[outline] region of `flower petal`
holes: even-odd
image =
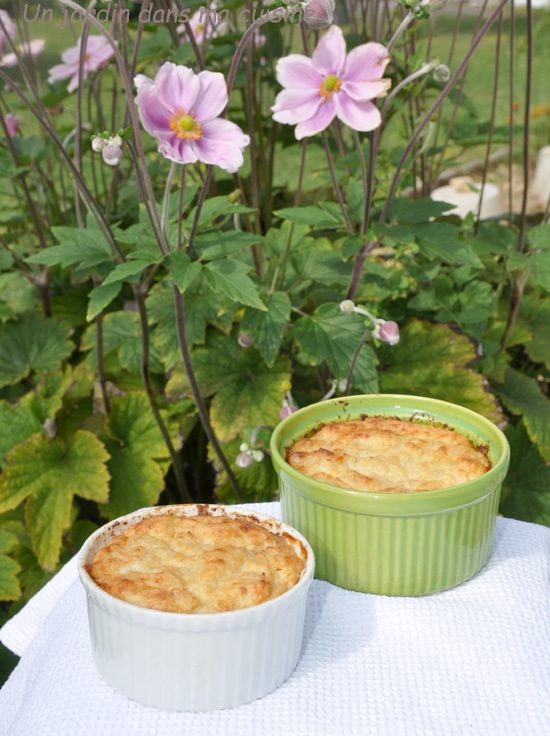
[[[194,149],[197,153],[200,160],[207,164],[214,164],[230,173],[237,171],[242,165],[244,160],[242,151],[250,142],[250,138],[235,124],[224,119],[217,118],[206,123],[202,126],[203,136],[194,142]]]
[[[193,148],[189,140],[181,140],[174,137],[173,144],[169,141],[160,141],[158,145],[158,151],[166,158],[177,163],[182,164],[193,163],[197,161],[199,157]]]
[[[190,111],[194,108],[200,88],[200,83],[197,76],[192,69],[182,65],[177,65],[167,61],[159,70],[154,80],[155,85],[157,89],[158,98],[164,107],[172,112],[182,109],[186,111]]]
[[[49,73],[48,82],[51,83],[64,80],[68,78],[73,75],[75,69],[73,65],[63,63],[54,66],[50,68]]]
[[[295,130],[295,137],[299,140],[305,137],[312,136],[326,129],[336,115],[336,108],[334,103],[334,99],[326,101],[320,105],[316,113],[309,119],[298,124]]]
[[[135,83],[138,88],[138,94],[135,100],[143,127],[151,136],[167,140],[173,136],[173,132],[169,126],[169,119],[172,111],[167,109],[159,98],[157,89],[154,83],[146,77],[139,75],[135,79]]]
[[[372,81],[355,82],[347,81],[343,82],[340,91],[343,92],[353,99],[358,100],[369,100],[385,96],[391,85],[391,81],[388,77],[380,80]]]
[[[198,73],[198,78],[200,85],[200,91],[196,102],[193,111],[198,120],[202,123],[206,122],[220,115],[228,103],[228,98],[226,82],[222,73],[206,71],[202,71]]]
[[[346,43],[341,29],[337,26],[333,25],[328,29],[319,42],[312,55],[312,60],[314,68],[321,74],[323,78],[329,75],[335,75],[340,78],[346,59]]]
[[[379,110],[371,101],[357,101],[348,96],[344,93],[340,93],[334,97],[337,117],[345,124],[351,128],[358,131],[370,131],[380,126],[381,122],[381,115]]]
[[[314,68],[312,60],[305,56],[297,54],[292,54],[278,60],[276,67],[276,74],[278,82],[285,88],[296,89],[318,89],[324,77]]]
[[[381,44],[374,42],[370,42],[361,45],[351,50],[346,59],[342,74],[342,78],[347,81],[360,82],[381,79],[390,60],[390,56],[386,48]]]
[[[280,92],[276,97],[274,106],[271,109],[273,113],[273,119],[280,123],[293,125],[307,120],[314,116],[324,98],[320,95],[318,90],[309,91],[303,90],[294,90],[288,89]]]

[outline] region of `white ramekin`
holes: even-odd
[[[167,506],[142,509],[108,523],[90,536],[80,551],[78,562],[79,575],[86,591],[93,655],[100,674],[110,686],[132,699],[145,704],[172,710],[207,711],[237,706],[264,696],[282,684],[294,670],[300,657],[306,608],[307,592],[314,573],[314,553],[304,537],[291,527],[271,517],[226,506],[197,504]],[[279,597],[246,609],[210,614],[187,614],[166,612],[140,607],[114,597],[95,583],[86,570],[98,549],[129,526],[150,516],[164,514],[226,516],[259,523],[273,533],[285,536],[306,563],[298,584]]]

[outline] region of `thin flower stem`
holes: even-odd
[[[411,74],[400,82],[391,92],[386,98],[381,111],[381,118],[384,120],[386,114],[389,106],[399,92],[410,83],[419,78],[428,74],[435,68],[436,64],[435,62],[428,62],[415,72]]]
[[[352,379],[359,355],[363,347],[371,334],[371,329],[366,329],[354,353],[352,360],[350,364],[350,368],[346,379],[346,383],[344,391],[344,395],[347,395],[351,387]]]
[[[350,234],[354,232],[352,224],[345,206],[345,202],[337,177],[327,136],[324,130],[321,135],[331,178],[335,194],[343,216],[346,228]]]
[[[481,180],[479,201],[474,228],[474,235],[478,234],[481,219],[480,218],[482,208],[486,182],[490,160],[490,156],[494,133],[496,107],[499,85],[499,74],[501,51],[501,43],[503,24],[503,15],[501,14],[498,20],[498,31],[496,35],[495,66],[495,71],[493,83],[493,90],[489,127],[486,150]]]
[[[277,18],[277,14],[276,11],[271,11],[255,20],[246,30],[243,34],[236,48],[227,77],[227,85],[228,97],[230,96],[235,80],[238,66],[241,60],[244,51],[249,41],[252,37],[257,29],[261,27],[263,24],[271,21],[273,17]],[[68,0],[63,0],[61,1],[65,2]]]
[[[149,363],[150,341],[149,328],[144,293],[138,284],[134,289],[140,319],[142,343],[141,376],[151,409],[170,456],[181,501],[189,503],[193,501],[186,482],[180,453],[178,453],[172,442],[169,432],[163,420],[157,405],[151,381]]]
[[[103,334],[103,315],[101,311],[95,318],[96,336],[97,371],[99,385],[102,396],[104,412],[107,417],[110,413],[110,399],[108,393],[104,367]],[[98,286],[99,284],[99,280],[95,280]]]
[[[387,46],[388,52],[392,50],[399,38],[407,28],[414,19],[415,17],[414,13],[410,10],[405,16],[396,30],[390,41]]]
[[[150,178],[147,173],[147,163],[140,136],[136,134],[134,138],[134,142],[137,156],[135,169],[136,175],[142,178],[144,188],[151,203],[151,211],[157,226],[157,235],[159,239],[159,247],[162,252],[169,252],[168,243],[161,243],[164,236],[160,227],[160,219],[156,210],[156,202]],[[94,16],[86,13],[86,18],[89,23],[98,29],[108,42],[112,49],[124,86],[125,93],[128,100],[132,100],[133,94],[131,82],[122,56],[115,41],[99,20]],[[128,105],[126,109],[134,131],[139,131],[139,120],[134,105]],[[64,5],[82,13],[83,8],[71,0],[58,0]]]
[[[365,202],[367,198],[368,181],[367,174],[367,169],[362,144],[357,131],[353,130],[353,138],[359,160],[360,165],[362,186]],[[364,235],[367,223],[365,217],[360,224],[360,234]]]
[[[176,170],[177,164],[172,161],[166,181],[161,218],[161,230],[164,235],[165,242],[168,242],[167,224],[168,224],[169,210],[170,192],[172,183]],[[161,244],[161,249],[164,249],[165,244]],[[164,252],[163,253],[165,256],[170,251]]]
[[[499,0],[498,4],[474,38],[473,42],[455,71],[435,101],[421,120],[404,150],[395,172],[380,218],[380,222],[385,221],[392,201],[394,197],[402,170],[409,155],[425,127],[444,101],[457,82],[464,70],[468,65],[472,56],[482,40],[488,32],[493,23],[508,3],[508,0]]]
[[[527,51],[526,85],[525,94],[525,120],[523,140],[523,190],[520,223],[518,250],[522,253],[525,249],[525,245],[527,217],[527,202],[529,182],[529,171],[530,167],[529,152],[530,123],[531,111],[533,68],[533,21],[532,4],[531,0],[527,0],[526,11],[527,37],[526,41]]]
[[[228,461],[223,452],[210,422],[207,408],[205,404],[195,375],[187,342],[185,323],[185,309],[183,296],[175,284],[173,284],[177,333],[180,350],[190,386],[203,428],[221,464],[227,475],[229,481],[238,500],[242,500],[242,495],[239,486]]]
[[[24,103],[31,113],[52,139],[74,178],[78,181],[79,191],[107,240],[111,248],[121,261],[125,260],[124,254],[113,235],[112,231],[99,205],[88,188],[84,180],[62,143],[53,127],[50,123],[46,112],[41,106],[41,102],[37,98],[38,111],[26,96],[6,73],[0,70],[0,78]]]
[[[208,165],[206,174],[200,191],[190,232],[186,251],[188,256],[191,254],[202,208],[207,197],[214,171],[213,165]]]
[[[299,203],[305,170],[305,166],[307,147],[307,137],[302,140],[301,156],[297,183],[294,200],[294,206],[297,207]],[[280,288],[284,288],[284,281],[286,273],[286,269],[290,252],[291,245],[295,227],[295,224],[291,222],[289,228],[289,233],[287,239],[283,256],[281,262],[280,275],[279,282]]]

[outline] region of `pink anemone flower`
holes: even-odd
[[[45,39],[34,39],[29,42],[25,42],[17,46],[18,54],[11,52],[4,55],[0,58],[0,67],[15,67],[19,62],[18,53],[20,57],[29,57],[33,58],[42,52],[45,46]]]
[[[189,22],[190,29],[196,41],[199,46],[205,39],[214,38],[217,34],[214,27],[210,21],[209,23],[209,11],[203,8],[202,8],[194,13]],[[176,27],[177,32],[187,36],[187,32],[185,24],[182,24]],[[215,10],[215,5],[211,3],[211,9]]]
[[[11,113],[7,113],[4,117],[4,122],[7,134],[9,137],[13,137],[18,134],[19,128],[19,116],[15,114]]]
[[[161,66],[153,81],[144,75],[137,75],[134,81],[138,91],[136,102],[143,127],[150,135],[158,140],[158,150],[167,159],[183,164],[201,161],[207,164],[214,164],[233,174],[243,163],[243,150],[251,141],[236,124],[219,117],[229,101],[224,75],[217,72],[202,71],[196,74],[188,67],[167,62]]]
[[[81,46],[81,38],[79,38],[76,46],[68,49],[61,56],[63,63],[52,67],[49,71],[48,82],[52,83],[71,78],[67,88],[70,93],[78,87],[79,77]],[[88,36],[86,44],[82,76],[85,80],[90,73],[103,68],[108,62],[114,52],[106,38],[102,36]]]
[[[276,69],[278,81],[285,89],[278,94],[272,108],[274,120],[284,124],[296,125],[295,135],[298,140],[321,132],[337,117],[345,124],[356,131],[370,131],[380,126],[381,120],[380,110],[370,100],[385,96],[391,84],[391,80],[381,78],[390,59],[387,49],[379,43],[371,42],[358,46],[346,55],[346,43],[340,28],[332,25],[322,37],[310,58],[299,54],[292,54],[278,61]]]
[[[8,42],[8,38],[12,40],[15,38],[16,32],[15,26],[8,13],[4,10],[0,10],[0,53],[3,52],[6,47]]]

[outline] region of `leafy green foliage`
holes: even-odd
[[[503,484],[501,509],[504,514],[513,518],[550,525],[550,497],[548,493],[548,489],[550,482],[550,469],[530,440],[524,426],[521,422],[516,428],[510,427],[505,431],[511,447],[511,463],[509,472]]]
[[[11,322],[5,325],[0,334],[0,387],[16,383],[27,377],[31,372],[42,373],[57,369],[71,353],[74,347],[68,336],[68,327],[54,319],[44,319],[34,313],[24,313],[17,322]]]
[[[36,434],[16,446],[8,453],[4,470],[0,478],[0,513],[14,508],[27,499],[27,519],[34,550],[41,565],[46,569],[53,569],[59,558],[63,533],[70,526],[72,504],[74,495],[97,502],[107,502],[109,474],[106,465],[108,456],[100,441],[91,433],[80,430],[67,441],[57,438],[51,440],[42,435]]]
[[[9,601],[17,600],[21,594],[21,589],[17,575],[21,569],[19,564],[7,554],[17,546],[18,542],[16,535],[0,529],[0,600]]]
[[[496,387],[497,392],[504,405],[512,412],[521,416],[527,432],[531,440],[535,444],[544,460],[550,461],[550,400],[542,393],[540,385],[533,379],[510,368],[506,373],[504,382]]]
[[[279,412],[284,392],[282,386],[290,379],[290,365],[287,358],[280,355],[271,368],[262,361],[254,348],[241,348],[235,338],[212,332],[209,336],[205,346],[196,348],[192,354],[194,369],[201,389],[206,396],[213,395],[210,412],[212,424],[220,441],[227,442],[251,428],[263,424],[274,426],[279,419]],[[189,390],[185,375],[179,372],[174,374],[167,387],[169,395],[178,396]]]
[[[412,320],[401,331],[401,340],[398,346],[391,348],[384,345],[379,349],[380,363],[380,382],[382,393],[399,393],[423,395],[459,404],[478,412],[496,422],[502,421],[502,414],[494,398],[486,389],[483,376],[479,374],[469,366],[476,357],[475,348],[472,341],[445,325],[435,325],[418,320]]]
[[[107,465],[111,477],[109,502],[101,511],[109,519],[115,518],[138,508],[155,505],[164,485],[164,475],[161,465],[156,461],[167,457],[167,449],[154,418],[146,395],[142,392],[131,392],[122,397],[113,399],[111,415],[105,426],[106,434],[103,439],[110,456]]]
[[[344,315],[336,304],[324,304],[319,307],[311,317],[301,317],[295,324],[294,330],[296,342],[300,350],[299,358],[300,362],[315,366],[325,363],[335,379],[346,379],[356,352],[367,328],[364,321],[354,315]],[[376,357],[370,346],[364,344],[357,357],[352,378],[352,385],[356,390],[367,393],[374,393],[378,391],[378,379],[376,371]]]

